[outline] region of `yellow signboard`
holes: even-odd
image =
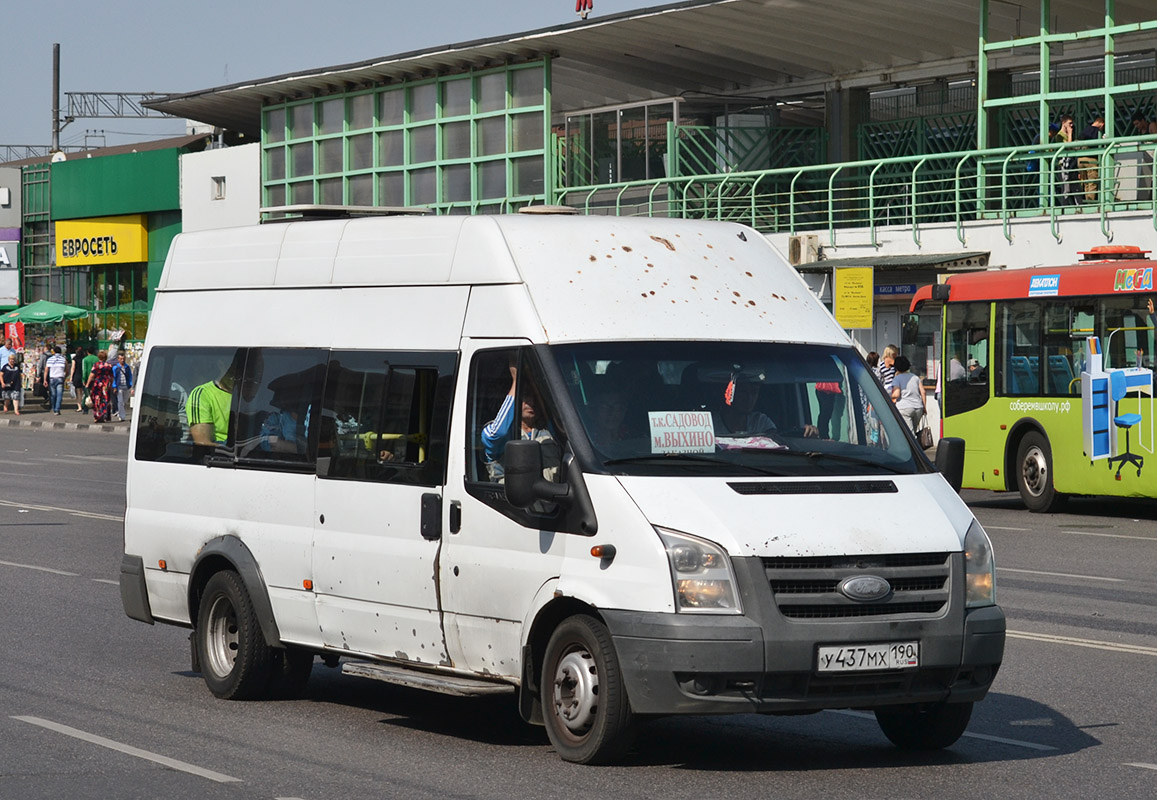
[[[56,222],[56,266],[86,265],[143,262],[148,260],[147,232],[145,215],[138,214],[63,221]]]
[[[834,315],[838,323],[846,329],[869,329],[873,327],[873,310],[874,288],[872,267],[835,267],[834,286]]]

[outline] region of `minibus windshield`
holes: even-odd
[[[653,341],[649,342],[596,342],[550,347],[591,448],[584,458],[591,470],[634,475],[749,475],[798,476],[907,474],[928,470],[927,461],[916,456],[905,426],[862,357],[852,347],[760,342]]]

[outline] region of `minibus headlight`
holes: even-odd
[[[995,566],[991,542],[978,521],[974,520],[968,530],[964,540],[964,551],[966,586],[966,608],[995,605]]]
[[[667,529],[656,527],[657,532],[664,544],[670,565],[677,613],[712,613],[741,614],[736,582],[729,557],[721,547],[711,542]]]

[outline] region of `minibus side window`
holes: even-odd
[[[445,482],[446,450],[456,353],[409,353],[350,351],[333,353],[330,358],[317,445],[317,474],[324,478],[399,483],[434,486]]]
[[[565,436],[541,371],[527,349],[505,349],[479,352],[474,359],[471,371],[467,438],[466,480],[473,495],[523,524],[548,528],[547,520],[558,516],[557,504],[540,502],[528,509],[516,509],[507,502],[502,487],[504,476],[502,460],[506,442],[517,438],[538,440],[541,444],[544,478],[557,482],[564,480],[562,458],[565,446]]]
[[[320,349],[289,349],[255,348],[249,351],[239,388],[234,440],[239,465],[260,468],[300,467],[312,471],[322,393],[328,352]]]
[[[150,351],[145,367],[143,385],[138,395],[140,410],[134,451],[136,460],[201,464],[205,455],[215,448],[228,453],[233,415],[233,372],[240,373],[246,351],[242,348],[218,347],[157,347]],[[214,444],[196,446],[193,437],[193,424],[200,424],[199,434],[207,435]]]

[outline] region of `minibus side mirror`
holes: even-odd
[[[518,440],[507,442],[502,458],[506,499],[515,507],[526,508],[541,500],[560,502],[566,500],[571,492],[567,483],[556,483],[546,480],[543,476],[542,446],[538,440]]]
[[[958,493],[962,490],[965,450],[965,440],[957,437],[946,437],[939,440],[937,447],[935,464],[936,468],[953,489]]]

